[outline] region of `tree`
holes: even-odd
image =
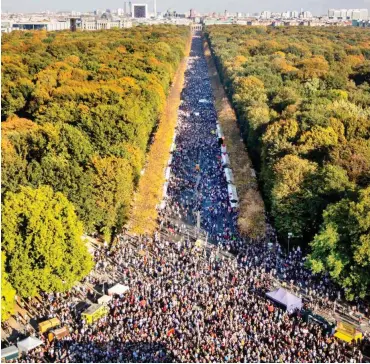
[[[310,58],[307,58],[298,63],[297,66],[299,69],[299,76],[303,79],[308,80],[306,79],[320,78],[326,76],[329,70],[329,65],[325,58],[321,56],[314,56]]]
[[[324,220],[319,232],[314,238],[311,244],[312,252],[308,257],[308,264],[314,273],[318,273],[328,271],[331,277],[336,281],[345,289],[347,298],[352,299],[356,296],[364,297],[369,293],[370,285],[370,187],[360,191],[358,198],[353,201],[348,199],[344,199],[335,204],[329,205],[323,214]]]
[[[317,212],[316,205],[313,201],[314,194],[305,183],[311,175],[315,173],[317,169],[317,165],[313,163],[294,155],[286,155],[276,163],[274,167],[275,175],[275,180],[273,188],[271,192],[272,206],[272,212],[275,219],[276,225],[281,233],[285,236],[290,232],[297,236],[308,234],[311,228],[309,222],[313,220]]]
[[[337,30],[312,28],[303,31],[297,27],[263,29],[228,26],[207,27],[206,34],[222,79],[236,110],[241,131],[257,171],[264,192],[265,204],[270,210],[279,235],[286,239],[287,233],[291,232],[296,236],[301,236],[300,242],[307,245],[319,231],[324,218],[323,213],[331,205],[338,204],[342,201],[355,201],[357,192],[362,189],[367,189],[370,184],[370,90],[369,82],[370,53],[367,35],[360,29],[350,28]],[[351,276],[349,284],[366,285],[367,277],[362,274],[358,263],[354,263],[354,270],[342,269]],[[366,256],[368,234],[356,240],[362,245],[356,257]],[[326,235],[323,231],[321,238],[329,243],[336,239],[336,232],[328,227]],[[313,262],[318,267],[315,271],[327,272],[328,267],[318,260]],[[348,224],[348,234],[355,234],[356,226],[355,222],[352,227]],[[240,219],[240,227],[248,230],[247,220]],[[253,211],[254,202],[251,198],[251,205],[241,206],[246,212],[248,207]],[[338,270],[344,263],[337,259]],[[240,164],[239,169],[248,167]]]
[[[127,211],[132,201],[133,185],[133,173],[132,168],[127,160],[122,158],[112,157],[101,158],[96,155],[92,160],[94,168],[94,187],[96,204],[100,212],[100,219],[95,223],[103,228],[106,240],[111,240],[112,230],[113,226],[118,229],[122,228],[124,222],[127,215]]]
[[[3,205],[2,239],[2,248],[7,258],[6,271],[10,283],[16,290],[18,294],[24,297],[37,295],[41,291],[54,291],[61,292],[70,289],[75,283],[89,273],[93,265],[92,259],[82,238],[83,228],[81,223],[77,218],[73,205],[60,193],[54,193],[50,187],[43,186],[37,189],[33,189],[29,187],[21,187],[20,192],[7,194]]]
[[[1,300],[1,320],[6,321],[14,311],[15,297],[15,293],[16,293],[14,289],[11,285],[8,280],[8,275],[6,272],[6,257],[5,252],[1,252],[1,293],[2,291]]]
[[[88,231],[98,230],[109,235],[127,220],[133,190],[137,186],[150,139],[163,109],[176,69],[184,55],[185,45],[189,38],[189,28],[160,26],[126,30],[111,30],[94,33],[84,32],[77,34],[59,32],[51,34],[45,32],[10,34],[3,38],[2,71],[2,128],[3,132],[2,149],[3,176],[2,191],[3,198],[10,192],[17,192],[22,185],[37,188],[42,185],[48,185],[55,191],[62,192],[74,205],[78,216]]]

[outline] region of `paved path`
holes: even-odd
[[[188,63],[188,68],[185,74],[185,83],[182,95],[182,103],[180,107],[176,139],[176,149],[173,154],[172,173],[168,190],[169,197],[167,205],[167,212],[169,216],[196,225],[196,211],[200,211],[201,217],[201,226],[209,235],[210,240],[214,241],[226,231],[231,235],[237,235],[236,224],[236,213],[230,210],[226,180],[224,176],[221,161],[221,152],[216,132],[217,118],[207,65],[202,49],[202,41],[200,36],[193,38],[193,45]],[[178,211],[170,210],[177,206]]]

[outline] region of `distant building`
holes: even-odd
[[[82,18],[81,20],[81,24],[80,29],[86,31],[92,31],[105,29],[120,28],[128,28],[132,27],[132,23],[131,20],[123,18],[124,19],[114,19],[110,17],[106,17],[102,16],[101,18]]]
[[[347,10],[345,9],[341,9],[340,12],[340,17],[341,19],[346,20],[347,18]]]
[[[329,9],[328,12],[328,17],[329,19],[338,20],[368,20],[369,16],[368,11],[368,9]]]
[[[134,18],[148,18],[148,5],[146,4],[132,4],[132,11],[131,11],[133,19]]]
[[[70,22],[71,21],[67,20],[65,21],[61,21],[31,22],[33,21],[25,22],[16,22],[9,24],[9,28],[7,28],[6,32],[8,32],[16,30],[21,30],[25,31],[32,30],[43,30],[50,31],[69,30],[70,28]]]
[[[190,18],[195,18],[196,16],[196,14],[195,9],[190,9]]]
[[[358,20],[368,20],[369,18],[369,13],[368,9],[360,9],[360,19]]]
[[[270,19],[271,17],[271,12],[269,11],[262,11],[261,14],[261,19]]]
[[[313,17],[312,13],[308,11],[305,11],[301,13],[301,17],[304,19],[309,19]]]

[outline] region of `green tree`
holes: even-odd
[[[16,292],[9,282],[8,279],[8,275],[6,272],[6,257],[5,252],[2,252],[1,257],[1,293],[2,291],[1,300],[1,321],[6,321],[14,311],[15,297]]]
[[[92,259],[82,238],[83,231],[82,224],[77,218],[73,205],[60,193],[54,193],[50,187],[43,186],[37,189],[33,189],[29,187],[21,187],[20,193],[8,193],[3,204],[2,235],[2,248],[5,253],[7,261],[6,267],[9,281],[20,296],[35,296],[41,291],[65,291],[69,289],[79,280],[89,273],[93,265]]]
[[[311,243],[312,251],[308,258],[308,264],[314,273],[318,273],[328,271],[333,279],[337,281],[346,291],[346,295],[349,299],[353,299],[356,294],[363,298],[369,293],[370,285],[370,188],[361,190],[357,199],[353,201],[348,199],[344,199],[335,204],[329,205],[327,209],[323,212],[324,221],[319,232]]]
[[[275,218],[276,225],[284,237],[287,236],[288,232],[292,232],[296,236],[300,236],[308,234],[310,227],[309,221],[314,220],[316,207],[313,202],[315,195],[313,191],[306,187],[306,181],[317,171],[317,164],[313,163],[294,155],[287,155],[279,160],[274,167],[275,175],[275,182],[271,192],[272,206],[272,212]]]

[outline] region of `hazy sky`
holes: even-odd
[[[263,10],[278,11],[303,9],[311,11],[316,15],[326,14],[328,8],[370,8],[370,0],[282,0],[278,1],[270,0],[261,0],[257,1],[243,0],[161,0],[157,0],[157,11],[165,11],[170,8],[179,12],[183,12],[187,11],[191,8],[201,12],[208,12],[213,11],[220,12],[226,10],[230,12],[259,12]],[[96,9],[109,9],[123,8],[123,0],[2,0],[2,11],[27,12],[50,10],[65,10],[88,11]],[[152,11],[152,5],[154,0],[133,0],[132,3],[147,3]]]

